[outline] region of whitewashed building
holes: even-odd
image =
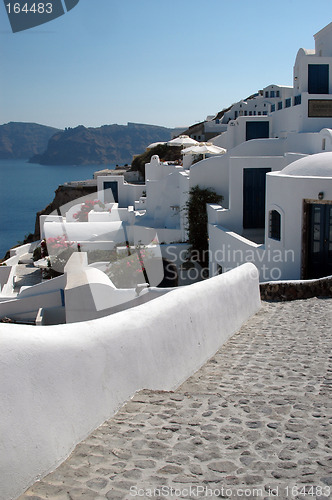
[[[328,224],[328,208],[332,203],[330,164],[332,154],[318,154],[332,152],[332,22],[315,35],[315,50],[300,49],[295,60],[293,87],[270,85],[247,102],[236,103],[225,116],[228,121],[228,129],[212,142],[228,149],[227,155],[196,164],[191,169],[191,184],[213,188],[224,197],[222,206],[209,206],[210,270],[211,275],[233,268],[246,260],[251,260],[260,268],[262,281],[323,276],[330,273],[332,254],[328,251],[327,262],[323,255],[330,243],[330,235],[320,242],[320,259],[325,263],[323,267],[314,269],[310,254],[312,222],[308,214],[312,210],[324,213],[319,231]],[[270,236],[271,227],[278,219],[280,223],[280,240]],[[309,172],[301,175],[301,168]],[[253,107],[257,104],[256,116]],[[306,160],[306,155],[314,155]]]
[[[189,166],[160,161],[155,155],[146,166],[146,181],[144,185],[127,184],[122,176],[98,176],[98,198],[107,205],[113,203],[111,213],[90,212],[87,222],[77,223],[70,218],[71,212],[66,213],[65,219],[47,218],[47,229],[54,237],[64,226],[71,240],[81,242],[87,249],[94,245],[108,246],[126,241],[135,244],[147,244],[155,239],[164,244],[183,242],[187,241],[187,228],[185,208],[191,188],[197,185],[203,188],[212,188],[223,197],[222,206],[209,207],[210,271],[212,275],[238,265],[249,258],[241,254],[242,247],[257,248],[259,257],[250,257],[261,270],[261,280],[297,278],[310,275],[303,262],[302,247],[287,238],[281,242],[283,251],[292,251],[296,256],[288,263],[269,273],[264,268],[267,250],[262,258],[260,252],[276,246],[276,242],[271,242],[268,233],[270,218],[275,216],[274,211],[270,209],[272,192],[270,186],[275,185],[277,179],[291,185],[296,181],[302,186],[301,176],[287,175],[283,177],[280,173],[294,162],[309,155],[332,151],[332,22],[315,35],[315,50],[300,49],[295,59],[293,87],[270,84],[248,98],[236,103],[219,118],[207,117],[211,130],[223,132],[213,139],[213,143],[228,150],[226,154],[211,157]],[[294,225],[293,231],[302,231],[304,217],[302,209],[285,223]],[[315,186],[310,199],[317,200],[316,186],[314,174],[306,176],[306,186],[311,183]],[[276,197],[282,206],[287,191],[284,185]],[[218,251],[226,248],[230,250],[230,254]],[[330,199],[325,194],[324,205]],[[279,259],[290,259],[288,254]],[[330,181],[327,174],[326,179],[327,186]],[[298,191],[307,196],[299,187]]]

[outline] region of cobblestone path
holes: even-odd
[[[238,333],[231,338],[217,354],[175,392],[141,391],[112,418],[90,435],[58,469],[29,489],[20,499],[95,500],[188,498],[313,499],[332,499],[332,299],[314,299],[282,303],[264,303],[261,311],[247,322]]]

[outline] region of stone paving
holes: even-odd
[[[141,391],[114,416],[89,436],[58,469],[30,488],[19,500],[51,499],[62,500],[111,500],[187,498],[313,499],[332,498],[332,299],[314,299],[290,302],[264,303],[261,311],[247,322],[220,350],[217,354],[175,392]]]

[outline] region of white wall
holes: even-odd
[[[284,158],[276,156],[272,157],[266,157],[263,156],[259,157],[230,157],[229,190],[229,208],[222,213],[220,220],[220,224],[238,233],[242,233],[243,229],[243,172],[244,168],[271,168],[272,171],[280,170],[284,165]]]
[[[205,159],[193,165],[190,170],[190,188],[194,187],[198,185],[202,188],[214,189],[219,194],[223,195],[223,204],[228,207],[229,193],[229,155],[227,152],[226,154]]]
[[[120,208],[125,208],[129,206],[134,206],[135,201],[139,199],[145,189],[146,189],[144,184],[134,184],[126,183],[122,175],[110,175],[106,176],[98,176],[97,180],[98,192],[98,199],[104,202],[105,200],[104,182],[118,182],[118,202]]]
[[[266,194],[267,198],[266,215],[266,242],[274,251],[278,250],[291,249],[294,251],[294,259],[288,259],[286,263],[281,264],[282,271],[282,275],[280,279],[301,279],[301,273],[302,256],[303,218],[303,199],[319,202],[318,197],[318,192],[324,192],[324,200],[332,200],[332,179],[320,177],[304,177],[282,175],[282,172],[278,173],[271,173],[267,175],[267,185]],[[279,241],[268,238],[268,215],[269,211],[274,209],[278,210],[281,214],[281,240]],[[280,198],[281,191],[284,195]]]
[[[62,223],[56,222],[46,223],[44,226],[44,233],[46,238],[61,236],[65,234],[68,241],[72,242],[89,241],[113,241],[120,243],[125,241],[123,225],[121,221],[113,221],[109,222],[76,222]]]
[[[16,267],[23,255],[33,252],[35,248],[39,245],[40,241],[38,241],[31,243],[22,245],[14,248],[10,250],[10,258],[5,261],[4,262],[0,269],[0,299],[2,298],[6,300],[8,297],[13,295],[14,287],[14,281],[16,274]]]
[[[76,444],[107,419],[138,390],[145,388],[156,390],[171,390],[176,388],[210,358],[223,343],[253,314],[261,307],[257,272],[254,266],[248,264],[225,275],[173,291],[162,297],[133,309],[113,315],[111,323],[109,317],[71,325],[35,327],[1,324],[0,377],[0,420],[2,425],[0,449],[0,500],[6,500],[18,496],[28,486],[54,468],[67,457]]]
[[[318,192],[324,192],[324,200],[332,200],[332,178],[284,175],[282,171],[267,173],[266,198],[265,245],[258,245],[240,236],[234,232],[235,223],[227,225],[232,213],[222,208],[218,205],[208,205],[210,266],[210,276],[215,275],[218,271],[218,265],[227,270],[231,269],[247,261],[253,262],[259,270],[261,282],[284,279],[300,279],[302,262],[303,214],[303,200],[310,200],[319,203]],[[269,239],[269,214],[270,210],[278,210],[281,215],[281,240]]]
[[[322,56],[332,56],[332,23],[327,24],[324,28],[314,35],[315,41],[315,50],[318,55],[322,52]]]

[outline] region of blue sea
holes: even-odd
[[[0,257],[1,259],[9,248],[24,240],[26,234],[34,233],[36,213],[44,208],[53,200],[55,191],[59,185],[69,181],[92,179],[94,172],[103,168],[114,168],[114,165],[101,166],[95,165],[73,166],[48,166],[27,163],[27,160],[0,160]]]

